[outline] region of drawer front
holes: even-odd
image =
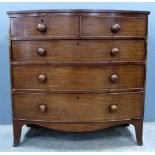
[[[82,27],[81,34],[83,36],[145,36],[146,34],[145,29],[146,25],[146,21],[145,18],[129,17],[113,17],[95,16],[88,16],[90,15],[81,17],[81,29]]]
[[[52,65],[45,66],[47,65],[41,66],[28,66],[30,65],[24,66],[14,66],[13,69],[13,88],[18,89],[72,89],[76,89],[80,90],[85,89],[92,89],[113,88],[119,89],[128,88],[137,88],[135,87],[142,88],[143,86],[143,82],[144,70],[143,66],[139,65],[122,65],[95,67],[87,66],[83,67],[79,66],[50,66]]]
[[[107,94],[14,94],[13,98],[14,108],[14,112],[15,118],[21,119],[36,120],[63,122],[67,121],[76,122],[102,121],[118,120],[136,118],[142,118],[143,98],[143,93],[115,94],[111,94],[105,93]]]
[[[31,61],[44,62],[76,62],[74,61],[81,62],[89,62],[110,61],[144,61],[145,53],[145,41],[143,40],[89,40],[73,40],[75,41],[67,40],[53,40],[51,41],[14,41],[12,44],[12,61],[26,61],[33,62]]]
[[[13,18],[11,20],[11,36],[14,37],[27,37],[44,36],[63,37],[75,37],[77,34],[77,17],[75,16],[67,15],[63,14],[65,15],[56,15],[44,17],[31,17]]]

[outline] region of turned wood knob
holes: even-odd
[[[111,53],[111,55],[115,56],[119,53],[119,49],[117,48],[112,48]]]
[[[40,75],[39,74],[38,79],[40,82],[45,82],[46,80],[46,76],[44,75]]]
[[[114,24],[111,29],[112,31],[112,32],[116,33],[120,31],[121,27],[119,24]]]
[[[37,55],[44,56],[46,55],[46,49],[42,48],[38,48],[37,53],[39,54]]]
[[[42,112],[43,113],[47,111],[47,106],[45,105],[40,105],[39,109],[41,113]]]
[[[117,105],[113,105],[115,104],[111,105],[110,104],[109,110],[110,108],[110,112],[116,112],[118,109]]]
[[[45,24],[41,23],[40,22],[37,26],[37,30],[40,32],[45,32],[46,31],[46,27]]]
[[[119,79],[118,75],[114,75],[116,74],[112,75],[111,74],[110,80],[113,82],[117,82]]]

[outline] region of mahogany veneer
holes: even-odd
[[[20,141],[21,130],[23,125],[36,125],[51,128],[68,132],[87,132],[124,124],[133,124],[135,128],[138,145],[142,145],[143,116],[144,112],[145,83],[147,47],[147,32],[148,16],[149,12],[143,11],[123,11],[85,10],[37,10],[33,11],[14,11],[8,12],[10,19],[10,58],[13,114],[14,147],[18,145]]]

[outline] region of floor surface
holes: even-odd
[[[20,152],[34,151],[38,152],[40,151],[45,152],[49,151],[56,152],[80,152],[78,151],[87,152],[85,151],[92,152],[99,152],[103,151],[110,152],[122,152],[139,151],[143,152],[144,151],[148,151],[150,152],[155,151],[155,122],[146,122],[148,123],[144,123],[143,140],[143,146],[137,146],[135,139],[135,133],[134,128],[131,124],[129,127],[118,127],[107,129],[101,131],[86,133],[68,133],[51,130],[43,128],[28,128],[24,125],[22,132],[22,136],[20,145],[17,147],[12,147],[13,138],[12,127],[11,125],[0,125],[0,150],[1,152],[6,151],[8,152],[13,151],[22,151]]]

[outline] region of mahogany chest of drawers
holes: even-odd
[[[93,10],[44,10],[40,11],[14,11],[8,12],[10,19],[10,57],[12,96],[13,118],[14,146],[18,145],[20,141],[21,129],[23,125],[30,125],[32,124],[59,130],[70,132],[85,132],[97,130],[123,124],[132,124],[135,128],[137,141],[138,145],[142,145],[142,137],[145,90],[145,81],[147,46],[147,30],[148,16],[149,12],[141,11],[115,11]]]

